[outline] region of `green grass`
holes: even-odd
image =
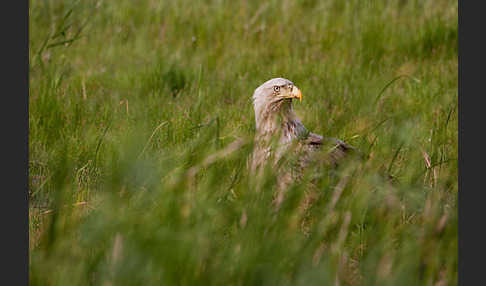
[[[457,285],[457,1],[314,1],[183,1],[84,1],[48,0],[30,1],[29,191],[30,285],[452,285]],[[304,93],[304,101],[293,106],[309,131],[345,140],[371,156],[364,164],[347,164],[335,172],[310,170],[304,181],[291,186],[279,211],[271,207],[277,173],[270,169],[261,180],[250,175],[246,166],[255,130],[251,96],[255,88],[268,79],[281,76],[292,80]],[[398,179],[393,185],[381,179],[387,171]],[[303,210],[303,201],[313,195],[315,202]]]

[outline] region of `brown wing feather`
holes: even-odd
[[[339,139],[330,137],[324,137],[320,135],[310,132],[308,137],[304,141],[311,149],[315,150],[320,149],[324,146],[329,146],[329,152],[326,159],[331,165],[337,165],[339,161],[340,161],[345,157],[351,154],[355,154],[360,152],[356,148]]]

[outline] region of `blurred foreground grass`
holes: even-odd
[[[215,1],[76,1],[30,1],[29,193],[30,285],[338,285],[457,285],[457,1],[448,1]],[[251,98],[254,89],[266,80],[280,76],[292,80],[304,93],[304,102],[295,104],[295,110],[307,127],[314,132],[340,138],[371,155],[364,164],[345,166],[333,174],[319,174],[313,185],[305,181],[291,187],[279,212],[271,207],[276,172],[269,170],[261,182],[247,173],[246,160],[251,151],[254,122]],[[383,181],[380,175],[387,170],[399,181],[393,185]],[[315,203],[303,210],[303,201],[311,195]]]

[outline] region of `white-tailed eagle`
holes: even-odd
[[[253,101],[256,125],[255,145],[251,160],[251,170],[255,171],[265,164],[270,162],[277,168],[282,158],[295,155],[290,172],[286,172],[280,179],[279,184],[288,185],[291,181],[299,178],[306,167],[313,161],[317,160],[331,166],[335,166],[346,156],[350,153],[354,153],[356,149],[339,139],[322,136],[308,131],[293,111],[292,104],[293,98],[302,101],[302,91],[288,79],[280,78],[272,78],[261,85],[253,92]]]

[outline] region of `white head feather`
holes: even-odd
[[[289,84],[293,85],[293,82],[287,79],[283,78],[273,78],[260,85],[258,88],[256,88],[253,94],[253,102],[255,114],[256,128],[259,129],[262,118],[265,112],[270,112],[269,108],[271,107],[272,103],[276,103],[282,99],[277,98],[273,95],[274,91],[274,86],[281,86]],[[291,110],[291,104],[289,101],[290,105]]]

